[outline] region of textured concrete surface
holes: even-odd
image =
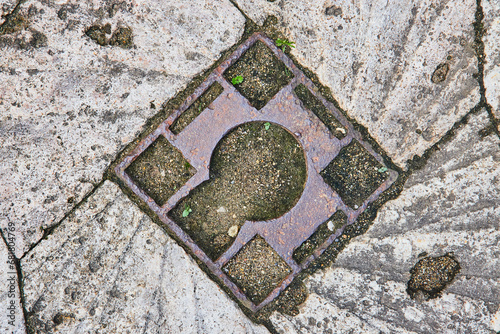
[[[500,1],[496,0],[484,0],[482,4],[484,12],[484,23],[485,35],[483,40],[485,45],[485,58],[484,81],[486,92],[486,99],[491,106],[496,117],[500,119]]]
[[[28,321],[32,328],[39,330],[79,333],[94,331],[101,333],[216,333],[267,333],[266,329],[251,322],[228,296],[198,268],[197,264],[155,224],[143,213],[111,181],[106,181],[78,210],[64,221],[56,230],[22,261],[22,267],[25,274],[24,287],[27,309],[34,314]]]
[[[308,279],[306,284],[314,301],[308,301],[300,308],[301,312],[296,318],[274,314],[273,321],[282,333],[288,333],[288,328],[304,328],[303,332],[317,332],[321,327],[325,331],[331,329],[332,333],[347,332],[352,324],[348,322],[337,330],[339,323],[332,321],[331,310],[339,314],[340,322],[348,314],[360,324],[354,332],[364,332],[361,326],[366,326],[366,331],[375,328],[385,333],[495,333],[498,329],[498,315],[500,299],[500,206],[500,140],[494,133],[482,139],[478,132],[489,125],[488,114],[483,111],[476,115],[472,116],[468,124],[459,129],[455,138],[432,156],[424,168],[415,172],[408,180],[400,197],[386,204],[371,227],[365,235],[355,238],[339,256],[333,267],[318,273]],[[460,271],[441,297],[427,301],[410,298],[406,291],[411,269],[424,252],[431,256],[438,256],[453,252],[461,267]]]
[[[326,334],[347,333],[356,333],[379,334],[380,330],[370,324],[347,310],[340,308],[316,294],[311,294],[301,308],[301,313],[295,317],[291,318],[288,316],[278,313],[274,314],[272,320],[278,333],[296,334],[305,333],[322,333]]]
[[[51,1],[21,0],[12,25],[4,25],[18,1],[0,0],[0,229],[8,242],[10,226],[15,230],[15,247],[24,277],[24,292],[12,283],[12,262],[4,240],[0,240],[0,333],[25,333],[27,322],[40,333],[135,332],[140,328],[148,333],[266,333],[267,329],[251,322],[231,299],[200,269],[196,263],[109,180],[96,189],[108,167],[118,153],[143,130],[147,120],[196,75],[209,68],[224,50],[234,45],[243,33],[245,18],[230,1],[139,1],[135,0]],[[452,140],[438,146],[422,169],[412,171],[400,197],[384,205],[369,232],[354,239],[331,266],[306,280],[310,295],[296,317],[274,313],[271,319],[276,331],[283,333],[500,333],[500,138],[491,131],[488,115],[483,109],[456,130]],[[319,77],[349,116],[365,127],[396,164],[406,169],[408,160],[434,146],[480,99],[474,39],[476,0],[335,1],[234,0],[242,11],[260,25],[269,14],[278,17],[277,28],[297,45],[290,53]],[[406,291],[411,269],[424,255],[438,256],[453,252],[462,269],[440,297],[430,300],[410,299]],[[500,1],[481,0],[484,13],[484,94],[495,116],[500,119]],[[131,29],[131,42],[111,37],[122,29]],[[61,222],[38,246],[30,250],[47,228]],[[92,39],[84,33],[91,25],[102,30]],[[16,309],[14,325],[8,324],[11,301]],[[24,320],[22,306],[33,315]],[[82,199],[93,190],[92,196],[82,203]]]
[[[403,1],[391,2],[386,0],[368,1],[295,1],[237,0],[238,4],[257,22],[261,22],[266,15],[271,14],[278,17],[283,30],[297,45],[291,52],[300,62],[317,74],[322,83],[331,88],[333,95],[347,114],[365,126],[396,163],[404,167],[407,160],[421,154],[440,139],[450,127],[479,102],[478,82],[473,76],[477,71],[477,60],[473,49],[474,31],[473,25],[476,1],[470,0],[451,3],[442,1]],[[447,64],[449,70],[443,82],[432,82],[433,73],[440,64]]]
[[[102,177],[103,172],[118,152],[140,132],[147,118],[155,114],[163,103],[186,85],[193,76],[210,66],[219,57],[221,52],[235,43],[243,31],[244,17],[227,1],[165,1],[138,1],[121,2],[93,1],[49,2],[27,1],[22,4],[19,13],[29,24],[27,28],[0,37],[0,154],[3,158],[0,164],[0,226],[4,227],[10,222],[15,222],[17,231],[21,234],[16,252],[19,257],[42,236],[42,228],[50,226],[61,219],[67,211],[82,199]],[[111,32],[120,27],[131,27],[133,35],[133,48],[127,49],[116,46],[100,46],[83,33],[93,24],[111,24]],[[33,42],[34,35],[40,33],[46,37],[43,43]],[[4,6],[3,14],[11,12],[11,6]]]

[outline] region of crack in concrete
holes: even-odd
[[[477,78],[480,88],[480,100],[479,105],[487,110],[490,120],[492,127],[491,131],[495,132],[500,138],[500,129],[499,131],[500,120],[496,119],[495,115],[494,115],[492,106],[488,102],[486,96],[486,88],[484,82],[484,65],[486,57],[485,51],[485,47],[484,43],[483,38],[485,34],[484,23],[484,14],[482,4],[482,0],[477,0],[477,6],[475,16],[474,28],[475,34],[475,42],[476,56],[478,60],[478,73]]]
[[[230,3],[244,16],[245,20],[247,23],[251,23],[253,25],[258,25],[242,10],[236,2],[235,0],[229,0]]]
[[[24,324],[27,329],[28,322],[27,324],[27,313],[25,305],[25,299],[23,287],[24,283],[23,279],[23,275],[20,260],[15,256],[15,252],[9,245],[2,229],[0,227],[0,234],[1,238],[6,246],[7,249],[13,258],[16,269],[19,292],[19,296],[21,307],[23,312],[24,320]]]
[[[455,137],[462,124],[466,124],[470,116],[477,113],[483,108],[487,110],[490,121],[493,127],[492,131],[500,138],[500,132],[498,128],[500,121],[496,119],[493,113],[492,107],[488,102],[485,95],[484,74],[484,63],[485,57],[483,37],[485,33],[483,24],[484,16],[481,0],[477,0],[477,5],[474,24],[476,55],[478,62],[478,71],[477,78],[480,88],[480,102],[450,128],[434,145],[429,148],[420,156],[415,156],[412,160],[408,160],[408,169],[406,172],[394,165],[383,150],[382,151],[378,145],[374,145],[379,152],[382,152],[385,161],[400,173],[401,177],[401,188],[405,183],[409,176],[415,171],[423,168],[429,159],[440,147],[448,142]],[[9,252],[14,255],[18,277],[18,281],[20,293],[20,298],[25,320],[26,329],[29,331],[28,322],[29,314],[26,307],[23,285],[23,276],[20,261],[29,253],[35,249],[42,240],[46,239],[64,221],[87,201],[106,180],[116,182],[109,172],[116,161],[120,160],[119,155],[116,160],[112,162],[100,181],[85,195],[83,199],[72,208],[56,223],[45,229],[42,237],[35,243],[19,258],[15,257],[11,248],[7,246]],[[237,4],[234,0],[228,0],[245,17],[246,23],[246,31],[255,29],[257,25]],[[348,118],[363,135],[371,139],[368,130],[350,118]],[[278,333],[273,325],[269,320],[262,323],[271,333]],[[19,0],[12,12],[7,15],[14,15],[20,9],[20,5],[27,0]],[[334,99],[335,106],[346,116],[345,112]],[[0,234],[4,242],[7,244],[3,231],[0,228]],[[225,59],[227,53],[224,53],[220,59]],[[149,132],[147,125],[143,133]],[[166,108],[169,102],[166,102],[162,109]],[[214,67],[222,60],[215,61]],[[241,38],[245,39],[245,32]],[[234,44],[239,45],[241,41]],[[135,146],[133,142],[129,145]],[[296,63],[296,58],[292,58]],[[205,72],[210,72],[211,68]],[[317,80],[312,80],[317,84]],[[121,184],[117,183],[122,189]],[[401,191],[398,191],[397,197]]]
[[[28,320],[31,315],[27,308],[24,291],[24,282],[21,264],[21,260],[42,242],[43,240],[48,238],[58,226],[79,208],[84,205],[88,198],[92,196],[105,181],[102,177],[101,181],[94,185],[94,187],[90,190],[88,194],[84,196],[82,200],[79,202],[72,208],[57,222],[44,230],[43,236],[26,251],[19,259],[14,255],[16,266],[18,272],[19,292],[20,292],[21,306],[23,310],[25,326],[27,334],[35,334],[31,329],[29,325]],[[3,239],[3,233],[1,228],[0,230]],[[9,251],[14,251],[9,248]]]

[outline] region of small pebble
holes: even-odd
[[[230,227],[228,231],[228,235],[231,237],[235,237],[238,233],[238,226],[236,225],[234,225]]]
[[[216,211],[219,213],[226,213],[227,211],[228,210],[224,207],[223,206],[219,207]]]
[[[327,226],[330,231],[334,231],[334,225],[332,221],[329,221],[327,224]]]

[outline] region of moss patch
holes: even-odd
[[[291,273],[291,269],[286,263],[267,243],[263,238],[257,235],[240,250],[223,268],[230,278],[238,285],[251,301],[257,304],[261,303],[276,287],[278,287],[286,276]]]
[[[162,136],[159,136],[157,140],[146,149],[126,170],[126,172],[138,186],[143,189],[160,207],[182,186],[186,183],[188,179],[194,175],[196,171],[184,158],[182,154]]]
[[[169,128],[172,132],[177,135],[199,115],[209,105],[224,91],[223,87],[217,82],[215,82],[186,110],[175,120]]]
[[[364,148],[357,140],[353,139],[350,144],[342,148],[338,155],[320,174],[328,185],[339,194],[345,204],[353,208],[361,206],[366,199],[387,179],[388,175],[387,171],[383,169],[384,166],[377,161],[372,155],[367,152]]]
[[[263,108],[271,98],[293,79],[293,75],[288,69],[273,53],[263,42],[258,41],[253,45],[238,59],[238,61],[225,71],[224,76],[230,83],[234,77],[242,76],[243,81],[235,86],[238,91],[249,100],[252,105],[257,109]]]
[[[199,186],[177,204],[175,208],[169,212],[169,216],[181,226],[205,252],[210,257],[215,260],[231,245],[245,220],[261,221],[279,217],[291,209],[302,195],[306,179],[306,164],[303,150],[295,138],[286,130],[279,125],[261,122],[252,122],[238,126],[227,134],[219,143],[213,153],[210,166],[210,179]],[[187,205],[192,211],[187,217],[182,214]]]
[[[2,35],[14,33],[22,30],[28,27],[28,20],[24,16],[20,14],[19,10],[17,7],[14,11],[9,14],[5,16],[5,20],[0,27],[0,36]]]
[[[93,25],[86,29],[85,34],[95,42],[100,45],[104,46],[108,45],[106,34],[110,34],[111,32],[111,27],[110,23],[105,25]]]

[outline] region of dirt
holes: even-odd
[[[111,26],[108,22],[107,24],[103,25],[96,24],[89,27],[85,30],[85,34],[95,42],[102,46],[118,46],[127,49],[133,47],[133,36],[132,29],[128,27],[118,27],[112,34],[111,30]],[[113,35],[108,39],[107,36],[111,34]]]
[[[407,285],[407,292],[410,296],[413,299],[420,295],[426,300],[440,297],[443,289],[453,280],[455,276],[460,270],[460,265],[450,252],[442,256],[436,257],[427,257],[420,260],[410,271],[411,277]]]
[[[296,262],[300,264],[306,259],[320,246],[339,228],[343,226],[347,221],[347,217],[343,211],[337,211],[326,221],[320,225],[317,229],[303,244],[293,251],[293,257]]]
[[[235,84],[235,88],[244,96],[245,96],[254,107],[259,110],[265,106],[269,100],[285,86],[289,83],[293,76],[291,72],[273,53],[263,42],[257,41],[254,45],[247,50],[238,60],[237,62],[227,69],[224,73],[225,77],[230,83],[234,77],[240,76],[244,79],[241,83]]]
[[[109,41],[109,45],[114,46],[118,46],[127,49],[132,47],[133,45],[133,36],[132,29],[128,27],[118,27],[113,33]]]
[[[260,122],[252,122],[238,126],[228,133],[218,144],[213,153],[210,164],[210,178],[192,191],[169,212],[169,216],[188,233],[209,257],[215,260],[229,248],[245,221],[263,221],[279,217],[291,209],[302,195],[306,179],[306,164],[303,150],[293,135],[277,124]],[[183,213],[188,207],[191,211],[188,215],[183,217]]]
[[[228,275],[255,304],[260,304],[276,287],[280,285],[284,278],[291,273],[291,269],[286,263],[267,243],[263,238],[257,235],[240,250],[223,268]]]
[[[306,301],[308,296],[308,292],[306,286],[300,281],[294,281],[280,294],[276,304],[276,308],[280,313],[292,316],[296,316],[300,313],[299,309],[299,305]]]
[[[224,91],[223,87],[217,82],[213,83],[196,101],[192,103],[190,107],[181,114],[172,124],[169,128],[172,132],[177,135],[199,115],[207,107]]]
[[[389,175],[386,168],[381,164],[370,154],[365,149],[357,140],[353,139],[350,144],[342,148],[338,155],[320,174],[331,188],[339,194],[345,204],[355,209],[362,205],[365,200],[387,179]]]
[[[142,189],[161,207],[179,188],[185,184],[187,180],[195,174],[196,170],[183,157],[182,153],[169,143],[163,136],[159,136],[157,140],[146,149],[126,170],[126,172],[138,186]]]
[[[434,83],[438,83],[442,82],[446,79],[449,69],[449,65],[446,63],[441,63],[443,64],[439,64],[436,69],[433,73],[431,79],[432,82]]]
[[[93,41],[102,46],[104,46],[108,45],[106,34],[110,34],[111,32],[111,27],[110,23],[105,25],[93,25],[86,29],[85,34],[93,40]]]
[[[346,128],[338,121],[335,117],[310,91],[305,85],[300,84],[293,90],[297,96],[302,102],[306,108],[313,112],[327,127],[332,134],[339,139],[344,138],[347,132]]]

